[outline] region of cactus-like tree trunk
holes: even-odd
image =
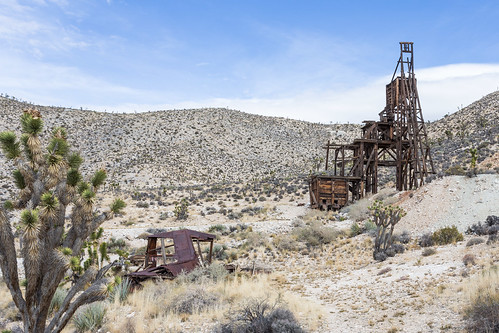
[[[4,280],[22,317],[25,333],[59,332],[63,329],[80,306],[106,298],[108,279],[105,274],[113,264],[102,267],[90,267],[70,289],[62,304],[56,313],[49,313],[50,304],[57,289],[70,269],[70,261],[73,256],[79,256],[89,236],[107,219],[124,207],[124,203],[119,199],[113,203],[109,212],[97,214],[93,206],[95,194],[104,181],[106,176],[103,170],[98,170],[89,183],[83,181],[78,168],[83,161],[77,153],[70,153],[65,130],[59,127],[53,130],[46,152],[42,150],[41,140],[38,136],[42,129],[41,115],[35,110],[25,111],[21,118],[22,134],[19,139],[13,131],[0,133],[0,147],[7,158],[13,161],[17,169],[13,172],[15,184],[19,189],[19,197],[15,200],[5,202],[0,208],[0,266]],[[13,222],[8,211],[13,209],[22,210],[19,223],[23,240],[21,254],[25,271],[26,289],[23,296],[20,286],[14,235],[12,231]],[[70,226],[67,231],[65,227],[66,212],[71,206]]]
[[[395,226],[406,213],[403,209],[397,206],[385,205],[380,201],[375,201],[369,208],[372,214],[373,221],[377,227],[376,232],[373,256],[376,260],[378,254],[386,252],[392,245],[392,239],[394,228]]]

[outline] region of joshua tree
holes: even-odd
[[[188,215],[188,202],[186,198],[183,198],[180,203],[175,206],[174,211],[174,215],[175,215],[177,220],[183,220],[187,219]]]
[[[22,317],[25,332],[59,332],[63,329],[77,309],[82,305],[103,299],[107,293],[109,282],[105,275],[113,264],[109,264],[99,269],[95,264],[88,267],[72,287],[57,312],[49,314],[49,308],[56,289],[70,271],[71,261],[80,254],[89,236],[105,221],[124,208],[124,202],[117,198],[112,204],[109,212],[98,212],[94,210],[95,193],[105,180],[106,174],[104,170],[97,171],[88,184],[83,180],[79,170],[82,160],[78,153],[70,152],[65,129],[56,127],[52,132],[46,151],[42,151],[42,145],[39,135],[42,130],[43,124],[40,113],[34,109],[23,113],[21,118],[22,134],[19,139],[14,132],[0,132],[0,147],[6,157],[16,168],[13,172],[14,183],[19,189],[19,197],[15,200],[5,202],[0,208],[0,265],[4,280]],[[15,225],[20,232],[21,243],[20,256],[23,262],[26,281],[25,292],[21,291],[18,271],[17,256],[13,231]],[[19,223],[15,223],[11,210],[21,210]],[[52,320],[47,322],[50,314]],[[67,221],[68,208],[70,213]]]
[[[380,258],[386,258],[386,252],[392,245],[392,238],[394,227],[406,213],[403,209],[397,206],[384,205],[382,201],[377,200],[369,207],[368,207],[371,212],[372,216],[377,227],[375,241],[373,257],[377,260]]]
[[[477,148],[470,148],[469,150],[471,157],[470,168],[475,170],[478,157],[478,152]]]

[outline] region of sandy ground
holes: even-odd
[[[354,238],[346,238],[320,249],[308,253],[296,252],[270,256],[263,253],[255,253],[250,257],[240,260],[244,265],[256,261],[274,268],[280,284],[284,289],[322,305],[325,313],[320,332],[460,332],[464,326],[462,311],[464,303],[464,291],[469,276],[476,274],[484,268],[499,262],[499,247],[495,244],[488,245],[484,243],[471,247],[464,246],[472,236],[466,236],[463,242],[436,248],[436,254],[422,257],[422,250],[414,241],[405,252],[380,263],[372,259],[372,239],[367,235],[361,235]],[[407,215],[396,227],[396,233],[407,229],[414,236],[449,225],[455,225],[463,232],[471,223],[484,222],[487,215],[498,215],[499,175],[480,175],[473,178],[454,176],[436,180],[414,191],[408,191],[395,194],[399,204],[407,211]],[[313,220],[322,221],[325,225],[341,229],[349,229],[353,222],[348,219],[342,221],[329,219],[333,214],[309,209],[306,194],[291,203],[286,197],[280,202],[266,202],[262,204],[266,209],[265,213],[232,221],[219,213],[202,217],[200,213],[209,206],[217,205],[212,202],[190,207],[190,217],[185,221],[176,221],[174,217],[159,219],[160,212],[170,212],[172,208],[152,206],[146,209],[136,207],[131,199],[126,199],[129,204],[126,215],[117,217],[105,223],[105,240],[123,238],[132,247],[143,247],[147,242],[137,237],[151,228],[161,228],[172,229],[184,227],[205,231],[214,224],[235,225],[242,223],[252,226],[253,230],[269,235],[278,235],[292,231],[298,221]],[[476,258],[476,265],[464,266],[463,259],[464,254],[473,254]],[[228,202],[228,208],[239,209],[245,205]],[[111,200],[107,198],[100,201],[103,206]]]
[[[469,225],[479,222],[484,222],[488,215],[499,215],[499,174],[487,175],[483,174],[473,178],[458,176],[445,177],[434,181],[413,192],[401,193],[400,206],[407,211],[407,215],[403,218],[397,227],[403,230],[407,230],[415,234],[419,234],[430,231],[434,231],[442,227],[454,225],[461,231],[465,231]]]
[[[322,304],[327,310],[325,331],[334,332],[385,332],[389,330],[400,332],[439,332],[445,329],[455,332],[463,330],[462,312],[464,301],[463,289],[468,280],[464,276],[471,275],[480,270],[481,265],[496,264],[499,260],[498,247],[481,244],[471,248],[465,246],[466,240],[455,245],[444,246],[436,248],[436,254],[423,258],[421,249],[412,249],[379,264],[370,258],[370,253],[359,253],[353,250],[351,256],[358,256],[357,261],[351,261],[338,255],[334,250],[330,252],[330,260],[303,258],[292,261],[284,271],[289,280],[289,288]],[[480,263],[473,267],[465,267],[462,261],[463,255],[473,253]],[[363,236],[354,242],[360,242]]]
[[[372,260],[372,242],[369,236],[362,235],[355,238],[344,240],[344,244],[326,247],[320,252],[303,255],[299,253],[292,256],[258,257],[259,262],[274,267],[277,274],[281,275],[284,288],[321,304],[327,313],[321,330],[331,332],[422,332],[461,331],[465,325],[462,319],[463,298],[463,288],[469,276],[489,265],[499,262],[499,251],[496,245],[481,244],[473,247],[464,246],[471,236],[466,236],[465,241],[452,245],[437,247],[434,256],[422,256],[422,249],[414,242],[406,252],[381,263]],[[415,236],[449,225],[455,225],[464,232],[470,224],[484,221],[488,215],[499,215],[497,203],[499,198],[499,175],[480,175],[473,178],[455,176],[438,179],[414,191],[397,193],[398,203],[408,212],[396,228],[396,233],[406,229]],[[349,220],[341,221],[323,220],[327,214],[309,210],[305,196],[294,203],[280,202],[269,215],[243,219],[245,223],[252,226],[253,230],[276,235],[289,232],[296,221],[308,216],[316,216],[326,224],[339,229],[348,229],[353,222]],[[181,225],[173,221],[151,222],[150,226],[171,228],[186,227],[204,231],[214,224],[235,225],[243,221],[228,221],[219,214],[207,218],[199,216],[194,210],[192,218]],[[146,244],[143,240],[133,240],[136,236],[145,231],[147,227],[123,229],[118,224],[114,229],[106,228],[106,235],[118,238],[124,237],[134,244]],[[477,266],[465,267],[461,258],[469,252],[477,257]]]

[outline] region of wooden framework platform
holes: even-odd
[[[407,42],[400,42],[400,56],[391,81],[386,87],[386,106],[379,114],[380,121],[363,121],[362,137],[354,140],[352,144],[336,144],[328,142],[325,147],[326,151],[325,170],[315,175],[310,178],[310,200],[312,208],[335,209],[346,205],[349,196],[344,194],[346,188],[352,200],[357,200],[367,193],[377,193],[378,187],[378,172],[380,167],[396,167],[396,190],[405,190],[419,187],[424,184],[424,180],[431,173],[435,173],[427,138],[427,133],[422,113],[414,71],[413,52],[413,43]]]

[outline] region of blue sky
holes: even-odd
[[[384,106],[384,85],[389,81],[399,55],[399,41],[414,41],[416,73],[424,115],[427,120],[434,120],[499,88],[499,1],[257,1],[196,1],[42,0],[0,0],[0,92],[39,104],[124,112],[199,107],[227,107],[247,112],[321,122],[359,122],[365,119],[373,119]]]

